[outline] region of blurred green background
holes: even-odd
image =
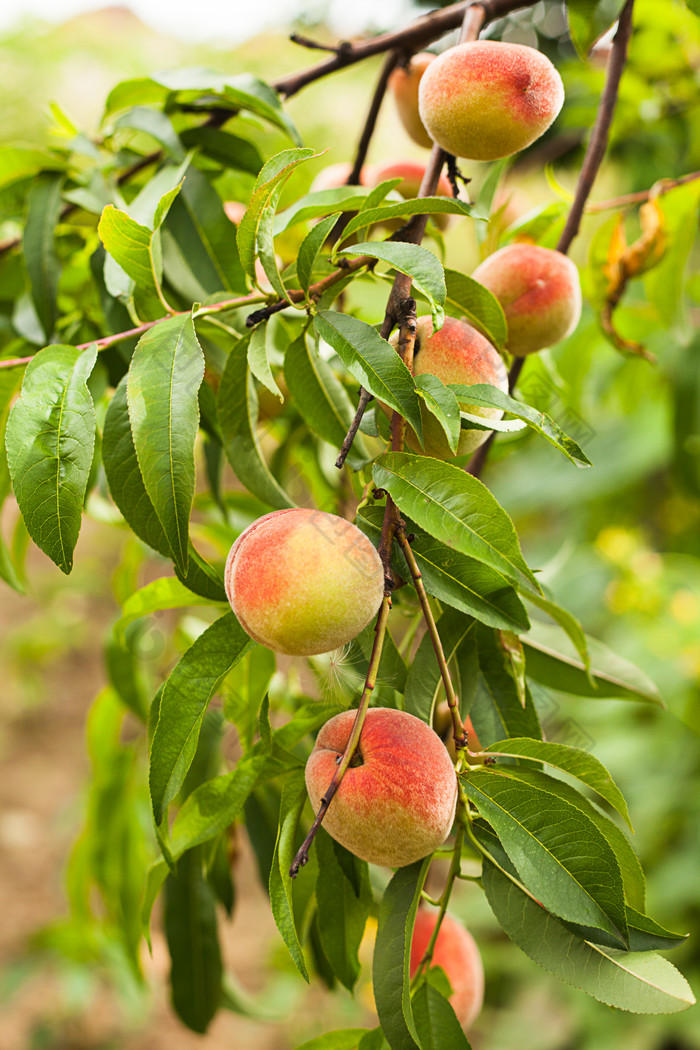
[[[589,632],[640,666],[659,685],[666,710],[621,702],[573,700],[555,692],[539,698],[549,736],[588,747],[608,766],[628,799],[648,883],[649,911],[660,923],[691,937],[669,957],[700,990],[700,370],[700,277],[696,236],[700,180],[663,197],[666,223],[677,234],[660,267],[632,283],[615,319],[623,335],[643,341],[658,363],[623,357],[605,340],[590,307],[572,339],[527,364],[520,387],[529,401],[545,409],[580,441],[595,468],[580,472],[547,445],[527,437],[499,442],[483,478],[516,521],[528,561]],[[162,943],[147,967],[155,992],[140,991],[116,961],[104,973],[85,963],[80,950],[53,952],[65,907],[61,873],[84,812],[83,788],[89,769],[84,740],[84,716],[104,681],[99,644],[117,608],[111,597],[111,574],[123,554],[121,534],[89,521],[81,537],[75,571],[68,581],[36,551],[29,556],[29,596],[3,592],[0,719],[1,809],[0,1005],[4,1050],[76,1048],[286,1048],[329,1028],[372,1023],[368,983],[353,1002],[345,992],[308,991],[292,973],[245,850],[238,866],[238,904],[226,946],[227,959],[248,991],[264,994],[265,1010],[291,1019],[258,1021],[222,1013],[203,1042],[171,1020],[164,1000]],[[291,44],[283,27],[231,49],[188,44],[147,28],[124,8],[109,8],[54,26],[29,22],[0,38],[0,141],[47,142],[60,131],[48,105],[55,101],[88,136],[96,134],[104,97],[116,81],[167,67],[206,65],[225,71],[251,71],[269,80],[314,62],[316,55]],[[700,169],[700,23],[679,0],[636,0],[634,37],[611,138],[610,154],[591,199],[601,202]],[[487,1004],[470,1038],[479,1050],[605,1050],[622,1045],[641,1050],[700,1049],[698,1008],[670,1017],[635,1017],[612,1010],[544,974],[501,935],[481,893],[472,886],[458,896],[453,909],[469,924],[482,948],[487,975]],[[500,192],[510,220],[570,198],[604,78],[605,47],[582,64],[568,42],[560,3],[551,0],[493,27],[498,36],[544,48],[564,75],[567,97],[564,112],[551,131],[503,175]],[[351,157],[380,62],[372,60],[308,87],[288,104],[307,145],[329,151],[315,168]],[[368,160],[425,156],[403,133],[387,99]],[[470,273],[485,249],[467,222],[447,233],[445,250],[451,266]],[[571,253],[594,291],[598,266],[588,267],[589,251],[615,211],[591,213]],[[298,29],[322,39],[328,30],[300,3]],[[474,163],[467,171],[475,197],[489,170]],[[639,232],[634,209],[627,221],[630,240]],[[263,145],[271,152],[282,146],[266,131]],[[493,247],[500,230],[496,220],[485,243]],[[314,171],[289,188],[303,193]],[[147,813],[144,797],[136,791],[134,803]],[[406,3],[405,18],[419,9]]]

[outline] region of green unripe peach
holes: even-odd
[[[544,133],[560,111],[564,98],[561,77],[548,58],[536,49],[523,45],[484,40],[460,44],[445,51],[429,64],[421,78],[419,89],[419,113],[425,127],[435,142],[452,155],[475,160],[492,160],[508,156],[525,148]]]
[[[500,302],[505,314],[508,326],[508,350],[515,356],[521,357],[557,343],[573,332],[580,318],[582,301],[578,269],[573,262],[560,252],[528,243],[516,243],[502,248],[484,260],[474,272],[473,277],[491,291]]]
[[[484,992],[484,973],[480,954],[474,939],[467,929],[445,913],[437,936],[430,965],[442,967],[453,989],[450,1002],[462,1026],[467,1029],[471,1026],[481,1010]],[[416,916],[410,955],[410,976],[414,975],[429,943],[439,914],[420,907]]]
[[[277,652],[292,655],[312,655],[328,652],[352,640],[375,616],[383,597],[384,579],[381,561],[373,545],[355,525],[337,516],[316,510],[288,509],[270,513],[257,520],[240,535],[231,548],[225,568],[225,588],[232,608],[243,628],[255,641]]]
[[[428,149],[432,148],[433,142],[420,117],[418,105],[418,100],[420,80],[429,64],[435,59],[436,55],[426,52],[413,55],[407,66],[395,69],[390,76],[389,83],[401,122],[409,136],[419,145]]]
[[[457,781],[455,771],[444,744],[429,726],[411,714],[389,708],[371,708],[367,714],[353,763],[347,770],[327,811],[323,826],[330,835],[357,856],[371,863],[393,867],[404,866],[431,853],[445,841],[453,824],[457,795]],[[356,712],[352,710],[334,716],[322,727],[306,766],[306,785],[313,808],[317,811],[349,738]]]
[[[418,319],[413,364],[413,375],[433,374],[445,384],[473,385],[483,383],[495,386],[504,392],[508,391],[508,377],[504,363],[496,349],[475,329],[463,321],[448,316],[439,332],[434,332],[431,317],[425,316]],[[421,404],[424,444],[422,451],[414,430],[407,428],[406,443],[411,449],[439,459],[449,460],[455,455],[450,448],[443,430],[437,420]],[[488,438],[490,431],[474,429],[462,431],[456,455],[470,454]],[[500,409],[480,407],[460,401],[461,410],[488,420],[502,418],[503,413]],[[388,340],[394,348],[398,346],[398,331]]]

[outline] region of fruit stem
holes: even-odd
[[[467,747],[467,734],[459,710],[458,700],[455,693],[444,652],[435,621],[423,583],[422,576],[411,547],[406,536],[404,523],[400,523],[396,530],[396,537],[407,562],[423,613],[441,674],[453,725],[453,736],[457,752]]]
[[[379,611],[375,628],[375,637],[364,686],[349,738],[340,761],[329,785],[321,800],[319,810],[303,843],[295,856],[289,871],[290,878],[294,879],[308,860],[309,849],[358,746],[362,729],[376,681],[391,604],[391,594],[385,594]]]

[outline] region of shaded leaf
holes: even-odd
[[[435,254],[423,247],[411,244],[398,242],[366,242],[342,250],[339,254],[352,256],[367,255],[387,263],[395,269],[409,276],[418,289],[424,293],[430,303],[435,331],[440,328],[444,320],[444,307],[446,296],[446,290],[444,272],[442,265]]]

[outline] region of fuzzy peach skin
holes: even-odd
[[[419,161],[407,160],[402,160],[374,166],[368,172],[368,185],[375,186],[384,181],[399,178],[404,180],[395,188],[404,199],[411,199],[417,197],[427,165]],[[435,196],[453,197],[452,188],[449,181],[445,175],[441,175],[436,190]],[[439,228],[445,229],[449,223],[451,216],[439,213],[432,216]]]
[[[460,924],[445,913],[436,940],[431,965],[442,967],[453,989],[449,1001],[465,1031],[473,1024],[482,1007],[484,991],[484,975],[482,962],[474,937]],[[413,976],[428,945],[439,914],[420,907],[416,916],[410,955],[410,975]]]
[[[442,328],[434,335],[432,320],[428,315],[418,319],[413,364],[413,375],[433,374],[445,384],[461,384],[470,385],[484,383],[496,386],[504,392],[508,392],[508,377],[504,362],[495,348],[475,329],[463,321],[447,316]],[[421,404],[424,444],[423,450],[413,429],[407,428],[406,443],[412,450],[439,459],[448,460],[454,457],[440,424]],[[488,438],[490,430],[462,430],[456,455],[470,454]],[[504,415],[502,410],[471,405],[460,401],[462,411],[488,419],[500,419]],[[395,349],[398,345],[398,331],[388,340]]]
[[[560,252],[531,244],[515,243],[498,250],[478,266],[472,276],[494,294],[503,308],[508,326],[508,350],[515,356],[521,357],[555,344],[570,334],[576,327],[581,315],[582,299],[578,269],[573,262]]]
[[[437,849],[448,836],[454,819],[457,796],[456,774],[444,744],[429,726],[411,714],[389,708],[373,708],[368,711],[353,763],[347,770],[325,816],[323,826],[330,835],[358,857],[374,864],[396,867],[407,865]],[[356,712],[351,710],[332,717],[321,729],[306,766],[306,785],[314,811],[318,810],[321,799],[329,785],[350,735]]]
[[[424,125],[435,142],[448,152],[460,157],[476,160],[492,160],[508,156],[523,149],[542,135],[555,119],[563,104],[564,92],[560,75],[547,57],[535,49],[524,45],[484,40],[460,44],[445,51],[428,66],[420,80],[419,93],[419,112]]]
[[[244,630],[257,642],[277,652],[292,655],[312,655],[328,652],[352,640],[375,616],[383,597],[384,579],[381,561],[373,545],[355,525],[337,516],[316,510],[286,509],[265,515],[249,526],[236,540],[229,553],[225,570],[225,587],[230,604]]]
[[[389,79],[389,86],[393,95],[400,119],[408,135],[420,146],[431,149],[433,145],[432,139],[426,130],[420,117],[418,106],[419,85],[422,76],[429,64],[435,59],[436,55],[426,52],[422,52],[412,56],[408,65],[394,70]]]

